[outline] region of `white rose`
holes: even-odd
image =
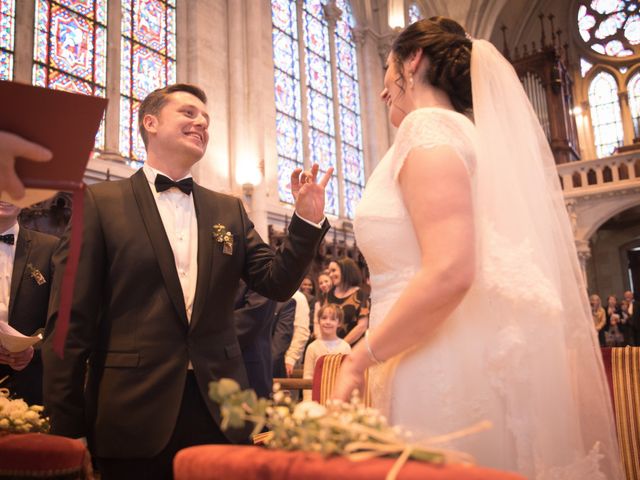
[[[310,419],[314,419],[322,417],[326,415],[327,411],[325,407],[316,402],[312,401],[305,401],[298,404],[295,408],[293,414],[293,418],[299,421],[307,418]]]

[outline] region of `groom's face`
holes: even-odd
[[[189,157],[194,165],[204,154],[209,140],[209,116],[205,104],[195,96],[187,92],[179,91],[168,95],[166,104],[162,108],[157,115],[149,115],[149,141],[160,146],[166,151],[173,152],[182,157]]]

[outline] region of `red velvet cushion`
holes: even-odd
[[[89,455],[85,447],[80,441],[58,436],[35,433],[0,435],[0,475],[18,475],[37,474],[60,475],[83,471],[87,464]]]
[[[614,402],[613,387],[612,359],[612,349],[608,347],[601,348],[603,363],[604,368],[611,396],[612,403]]]
[[[327,478],[334,480],[383,480],[393,465],[395,459],[375,459],[363,462],[353,462],[343,457],[331,457],[325,460],[318,454],[269,450],[259,447],[246,446],[204,445],[181,450],[174,459],[174,470],[175,480],[212,480],[216,479],[235,480],[253,479],[266,480],[323,480]],[[400,480],[525,480],[518,474],[477,467],[453,466],[437,466],[411,461],[404,465],[398,477]]]

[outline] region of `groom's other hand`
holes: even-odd
[[[314,164],[309,172],[304,172],[299,168],[295,169],[291,175],[291,188],[295,201],[295,211],[298,216],[308,221],[318,224],[324,220],[325,191],[334,169],[331,166],[317,183],[317,179],[319,168],[319,164]]]

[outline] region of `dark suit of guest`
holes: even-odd
[[[59,240],[53,236],[20,227],[15,246],[15,255],[12,272],[8,315],[9,325],[26,335],[31,335],[44,328],[46,323],[52,274],[51,259]],[[9,388],[12,396],[22,398],[29,404],[42,404],[42,362],[40,350],[36,348],[33,358],[25,368],[19,371],[13,370],[9,365],[0,365],[0,378],[9,376],[8,380],[0,386]]]
[[[322,229],[310,225],[294,215],[286,242],[277,253],[261,240],[239,199],[211,191],[194,184],[192,192],[197,221],[197,281],[191,317],[189,321],[173,253],[148,179],[141,170],[129,179],[92,185],[87,189],[85,198],[83,244],[72,305],[71,319],[63,361],[52,350],[51,334],[57,315],[57,302],[52,302],[43,353],[45,361],[45,403],[51,416],[52,433],[73,437],[87,437],[96,457],[112,459],[144,459],[160,455],[172,438],[172,432],[182,425],[188,425],[187,436],[193,430],[192,444],[203,442],[195,437],[201,421],[208,420],[213,426],[220,425],[220,409],[208,397],[209,383],[224,377],[235,379],[244,389],[249,386],[233,321],[234,298],[241,278],[254,290],[267,297],[281,300],[288,299],[297,288],[329,225],[326,221]],[[206,418],[197,418],[180,408],[190,364],[197,382],[196,401],[202,403]],[[54,257],[54,265],[64,265],[68,253],[68,231]],[[224,438],[233,442],[247,441],[249,429],[224,431]],[[216,227],[233,235],[232,249],[217,238]],[[52,298],[57,298],[62,271],[56,273]],[[87,360],[88,372],[85,389],[84,375]]]
[[[234,310],[234,318],[237,335],[247,373],[249,385],[259,397],[270,397],[272,392],[273,376],[271,349],[271,335],[277,303],[249,289],[242,281],[236,295]]]
[[[296,305],[296,301],[292,298],[287,301],[278,303],[274,316],[272,331],[272,337],[271,348],[273,363],[273,378],[287,378],[285,363],[285,355],[291,343],[293,335]]]

